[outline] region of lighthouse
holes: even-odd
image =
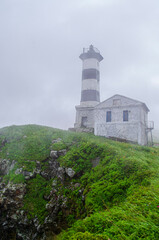
[[[85,106],[93,106],[97,105],[100,101],[100,83],[99,85],[100,80],[99,63],[103,58],[97,48],[93,47],[93,45],[89,45],[91,46],[87,49],[85,49],[84,47],[83,52],[79,57],[83,62],[82,75],[82,82],[81,97],[81,101],[80,105]]]
[[[92,45],[90,45],[89,48],[84,48],[82,53],[79,57],[82,61],[82,77],[81,94],[81,98],[80,105],[76,107],[76,117],[75,128],[83,131],[83,129],[93,129],[94,127],[94,115],[93,117],[94,112],[93,111],[95,106],[100,103],[100,77],[99,64],[103,59],[102,55],[100,54],[99,50]],[[92,131],[94,130],[89,130]]]
[[[153,144],[152,132],[154,125],[153,121],[148,122],[148,114],[149,110],[145,103],[134,99],[117,94],[101,102],[100,101],[100,77],[99,64],[103,59],[102,55],[100,54],[99,50],[92,45],[90,45],[89,48],[84,48],[83,51],[79,57],[82,61],[83,66],[82,71],[81,97],[80,104],[76,108],[76,118],[74,128],[69,129],[72,131],[79,132],[90,132],[97,136],[102,136],[113,139],[126,142],[137,143],[141,145]],[[148,136],[149,132],[151,137],[149,142]]]

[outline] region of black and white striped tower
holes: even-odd
[[[92,106],[90,107],[97,105],[100,101],[100,87],[99,83],[100,79],[99,64],[99,62],[103,60],[103,58],[97,48],[93,47],[93,45],[90,45],[90,47],[86,49],[86,48],[83,49],[83,53],[79,56],[82,61],[83,61],[82,78],[81,100],[81,101],[80,105],[83,106]]]
[[[100,101],[100,88],[99,83],[100,79],[99,66],[99,62],[103,60],[103,58],[98,50],[92,45],[90,45],[90,47],[86,49],[86,48],[83,49],[83,53],[80,55],[80,59],[83,61],[82,78],[81,100],[79,106],[76,106],[76,118],[74,126],[77,131],[86,131],[86,129],[89,131],[93,131],[94,127],[94,108]]]

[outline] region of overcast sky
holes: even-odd
[[[83,47],[88,47],[92,44],[99,49],[104,59],[100,65],[100,84],[101,102],[117,93],[146,103],[150,111],[149,116],[149,120],[154,120],[156,129],[159,129],[159,0],[42,0],[0,0],[0,127],[11,125],[32,124],[37,124],[50,126],[63,129],[73,126],[75,119],[75,106],[80,103],[82,63],[78,56],[82,53]]]

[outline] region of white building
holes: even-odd
[[[84,49],[82,55],[81,53],[80,58],[83,62],[82,78],[82,82],[81,101],[79,106],[76,106],[76,121],[74,127],[76,131],[81,131],[94,132],[95,135],[100,136],[104,136],[109,138],[118,139],[125,141],[135,142],[141,145],[148,145],[148,134],[153,128],[153,122],[150,126],[148,123],[148,114],[149,110],[145,103],[135,100],[129,98],[121,95],[116,95],[100,103],[100,90],[99,86],[100,80],[99,63],[103,58],[98,50],[91,45],[88,49]]]

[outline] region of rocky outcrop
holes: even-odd
[[[3,183],[1,183],[0,186],[0,225],[1,240],[8,240],[16,239],[20,240],[41,239],[46,239],[47,234],[48,230],[53,228],[54,232],[58,232],[59,228],[56,222],[58,213],[60,209],[64,208],[64,200],[62,196],[57,196],[57,191],[53,188],[47,200],[50,202],[45,206],[48,211],[48,215],[45,219],[43,224],[40,223],[37,217],[32,219],[28,219],[27,214],[23,209],[22,211],[23,203],[23,199],[25,195],[26,191],[26,184],[12,184],[10,183],[6,185]]]
[[[11,171],[14,167],[15,165],[15,161],[10,162],[12,161],[5,159],[0,159],[0,176],[2,176],[8,174],[10,170]]]
[[[29,221],[26,216],[26,215],[22,209],[21,211],[21,209],[23,205],[23,198],[26,192],[26,184],[14,184],[10,183],[6,184],[1,182],[0,187],[0,225],[1,239],[11,239],[11,237],[15,237],[16,235],[16,239],[28,239],[26,238],[19,238],[19,233],[20,235],[22,234],[20,229],[23,229],[23,227],[29,226]]]
[[[51,150],[50,154],[50,158],[48,162],[48,166],[45,170],[40,173],[44,178],[49,179],[57,177],[59,179],[63,182],[65,180],[66,176],[73,177],[74,177],[75,173],[73,169],[69,168],[65,168],[60,166],[59,162],[57,160],[60,156],[64,156],[67,152],[66,149],[62,149],[64,150],[55,151]]]
[[[67,197],[61,193],[59,189],[58,182],[64,183],[66,179],[72,179],[75,175],[75,171],[71,168],[66,168],[59,165],[61,164],[57,161],[59,157],[64,155],[67,153],[65,149],[58,151],[50,151],[50,158],[45,160],[46,165],[44,170],[40,161],[36,161],[36,165],[35,169],[31,172],[24,170],[23,167],[16,169],[14,173],[17,175],[22,174],[25,179],[25,183],[18,184],[14,184],[10,182],[6,184],[3,180],[3,176],[8,174],[12,170],[14,169],[16,162],[4,159],[0,159],[0,200],[0,231],[2,240],[14,239],[23,240],[37,239],[41,239],[45,240],[48,232],[56,233],[60,232],[60,223],[57,218],[59,212],[65,212],[67,208]],[[38,173],[44,178],[48,180],[53,179],[52,184],[52,188],[49,194],[43,197],[47,202],[46,207],[48,214],[45,218],[44,222],[40,223],[37,217],[31,218],[33,219],[28,218],[27,212],[23,210],[23,206],[24,198],[27,192],[27,184],[29,180],[35,178]],[[76,183],[75,186],[71,185],[70,188],[76,188],[80,187],[80,183]],[[58,138],[57,142],[61,140]]]

